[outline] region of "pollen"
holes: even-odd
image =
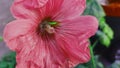
[[[59,24],[56,22],[52,22],[54,21],[48,22],[49,21],[45,21],[40,24],[40,29],[42,32],[46,32],[50,34],[56,33],[55,32],[55,27]]]
[[[50,34],[54,33],[55,31],[54,27],[50,26],[52,25],[46,24],[44,29],[46,29],[44,30]]]

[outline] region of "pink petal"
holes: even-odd
[[[17,39],[17,43],[14,38],[13,40],[12,38],[12,40],[16,42],[14,44],[17,44],[16,50],[17,52],[17,58],[16,56],[17,64],[17,68],[21,68],[21,66],[25,66],[27,68],[70,68],[66,66],[68,65],[68,64],[64,62],[68,60],[66,58],[64,54],[64,53],[59,47],[55,41],[56,40],[52,39],[52,37],[49,39],[44,39],[44,40],[39,36],[35,34],[37,33],[33,32],[30,32],[32,33],[29,33],[23,36],[21,36],[15,39]],[[11,43],[10,41],[9,43]]]
[[[98,26],[98,22],[96,18],[92,16],[82,16],[78,17],[74,19],[68,20],[70,19],[62,21],[63,22],[59,24],[61,24],[59,28],[55,31],[57,31],[56,38],[57,42],[64,51],[64,52],[68,54],[69,60],[72,66],[74,66],[80,63],[83,63],[89,61],[90,57],[90,53],[88,52],[90,52],[88,46],[89,45],[88,38],[95,34],[95,33],[97,30]]]
[[[48,0],[47,4],[43,7],[39,9],[40,13],[40,17],[41,15],[43,19],[46,18],[50,18],[54,15],[59,11],[61,6],[63,2],[63,0],[59,0],[59,2],[56,0]]]
[[[36,2],[40,0],[36,0],[32,2],[32,0],[26,0],[25,2],[23,1],[18,2],[14,2],[11,8],[12,14],[13,14],[15,18],[19,19],[23,18],[22,19],[30,18],[28,19],[34,19],[32,20],[36,19],[35,20],[41,19],[48,18],[52,16],[57,12],[58,12],[62,4],[63,0],[59,0],[59,2],[56,0],[47,0],[49,1],[45,0],[46,1],[48,2],[42,7],[40,8],[34,8],[34,6],[38,5],[36,3],[37,3],[39,2]],[[30,4],[33,3],[35,2],[35,4],[32,5]],[[31,6],[26,6],[27,4]],[[30,3],[28,3],[29,1]]]
[[[18,3],[19,2],[14,2],[11,8],[11,11],[13,15],[16,19],[30,19],[35,21],[39,19],[40,17],[38,16],[40,16],[38,12],[39,11],[33,8],[28,8],[24,6],[22,2]]]
[[[61,21],[60,26],[58,29],[61,29],[57,31],[60,33],[65,33],[72,34],[78,36],[82,36],[83,35],[87,37],[85,38],[88,38],[95,34],[98,28],[98,22],[96,18],[92,16],[79,16],[77,17],[73,18],[75,19],[68,19]]]
[[[45,4],[49,1],[47,0],[25,0],[24,4],[26,4],[24,5],[31,7],[29,6],[34,6],[34,8],[39,8],[45,6],[43,5],[47,5]]]
[[[21,19],[25,18],[23,19],[29,18],[34,20],[35,18],[35,20],[38,19],[36,20],[40,19],[49,18],[49,17],[53,19],[51,20],[60,21],[67,18],[67,19],[71,19],[77,16],[78,16],[84,11],[85,7],[85,0],[68,0],[70,1],[66,0],[59,0],[59,2],[56,0],[44,0],[46,1],[43,7],[39,8],[35,8],[35,6],[36,6],[38,2],[37,1],[41,2],[38,0],[33,0],[35,1],[31,0],[24,0],[26,1],[20,0],[16,0],[13,4],[13,6],[11,8],[12,14],[13,14],[15,18],[19,19],[20,17],[20,19],[23,18]],[[29,5],[31,6],[28,6]]]
[[[14,50],[14,48],[16,48],[16,46],[17,44],[14,44],[15,43],[17,42],[17,37],[27,34],[29,31],[33,30],[33,28],[34,26],[37,25],[32,22],[31,20],[16,20],[11,22],[6,25],[5,29],[4,29],[4,33],[3,36],[4,36],[4,39],[6,43],[8,44],[9,47],[10,47],[12,50]],[[16,39],[16,40],[12,41],[12,39]],[[10,42],[10,45],[9,45],[9,42]],[[11,40],[11,41],[10,40]],[[13,44],[13,45],[12,45]]]
[[[67,1],[69,0],[64,0],[64,2],[62,4],[61,8],[58,8],[61,10],[57,12],[53,17],[53,19],[59,21],[65,19],[69,19],[73,18],[77,16],[80,16],[84,10],[86,6],[86,0],[71,0]]]
[[[30,7],[39,8],[44,6],[48,1],[49,0],[15,0],[15,2],[24,2],[24,5]]]
[[[60,48],[64,50],[63,51],[68,55],[68,60],[69,66],[73,67],[79,64],[80,63],[84,63],[89,61],[90,59],[90,52],[88,48],[88,44],[90,43],[87,42],[83,44],[85,46],[83,48],[79,46],[82,46],[78,44],[80,43],[78,42],[80,42],[78,37],[68,34],[58,34],[57,36],[56,34],[56,38],[58,45],[59,43]]]

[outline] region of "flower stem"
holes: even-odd
[[[96,68],[96,65],[94,56],[93,47],[91,45],[89,46],[91,55],[92,64],[92,68]]]
[[[96,43],[93,43],[92,48],[93,50],[99,41],[99,39],[94,42]]]

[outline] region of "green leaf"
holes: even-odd
[[[86,15],[92,15],[96,17],[97,17],[98,20],[102,17],[106,16],[105,15],[104,11],[102,7],[97,1],[98,0],[87,0],[87,5],[86,9],[83,14]]]
[[[102,30],[105,26],[106,22],[106,21],[104,17],[101,17],[99,21],[99,25]]]
[[[97,31],[97,34],[100,38],[99,39],[101,43],[102,44],[107,47],[109,47],[111,42],[110,43],[111,39],[109,37],[102,32],[101,31]]]
[[[10,52],[10,53],[6,55],[1,59],[5,61],[10,61],[14,59],[15,59],[15,57],[16,53],[14,52]]]
[[[8,66],[10,68],[15,68],[15,64],[14,63],[10,63],[9,61]]]
[[[87,68],[83,65],[77,65],[79,66],[75,67],[76,68]]]
[[[104,68],[104,65],[100,62],[97,63],[97,64],[99,68]]]
[[[105,25],[104,29],[103,27],[103,32],[111,39],[113,39],[114,33],[112,29],[106,24]]]
[[[110,64],[109,68],[120,68],[120,61],[116,61],[111,65]]]
[[[4,40],[3,39],[0,35],[0,41]]]
[[[4,56],[1,61],[2,64],[1,67],[0,67],[1,68],[3,67],[4,68],[4,67],[7,68],[15,68],[16,63],[16,59],[15,56],[16,58],[16,53],[14,52],[10,52],[10,53]],[[3,65],[4,63],[4,66],[2,66]],[[7,64],[7,67],[5,67],[6,66]]]
[[[2,62],[1,60],[0,64],[0,68],[8,68],[8,66],[7,62],[2,61],[4,62]]]
[[[100,28],[103,32],[104,33],[111,39],[113,39],[114,35],[114,33],[110,26],[107,24],[106,23],[104,18],[103,16],[100,20]]]

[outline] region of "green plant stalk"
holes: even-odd
[[[94,56],[93,47],[91,45],[89,46],[90,50],[91,57],[92,63],[92,68],[96,68],[96,65]]]
[[[95,42],[94,44],[93,42],[92,49],[94,49],[97,44],[99,41],[99,40],[98,38]]]

